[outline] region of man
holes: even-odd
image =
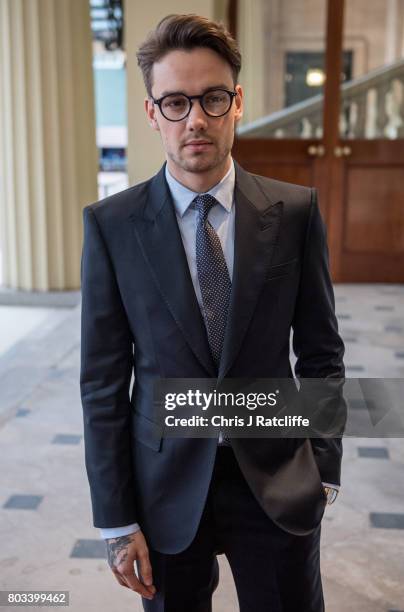
[[[147,90],[145,108],[151,128],[159,130],[167,161],[155,177],[84,209],[84,241],[82,263],[82,340],[81,391],[84,414],[86,461],[95,521],[107,543],[109,564],[119,584],[140,593],[145,611],[208,612],[218,580],[217,554],[225,554],[233,572],[241,611],[316,612],[324,610],[319,561],[320,529],[324,509],[340,483],[341,441],[334,439],[258,439],[167,438],[153,410],[153,385],[158,378],[292,378],[288,346],[292,327],[297,376],[304,378],[342,377],[344,347],[337,330],[324,227],[319,212],[315,190],[246,173],[231,157],[235,125],[243,113],[243,90],[237,80],[242,60],[234,40],[222,26],[196,15],[171,15],[162,20],[139,49],[138,58]],[[130,393],[132,369],[135,383]]]

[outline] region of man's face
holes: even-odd
[[[167,157],[174,165],[179,173],[203,173],[225,165],[229,158],[233,143],[235,123],[242,117],[242,90],[240,85],[234,86],[231,68],[217,53],[207,48],[196,48],[189,51],[185,50],[171,51],[153,65],[153,76],[152,95],[156,100],[168,93],[181,92],[190,96],[202,94],[207,90],[215,87],[237,92],[228,113],[220,117],[211,117],[205,114],[198,100],[192,100],[193,104],[189,115],[180,121],[175,122],[167,120],[161,113],[158,106],[146,98],[145,106],[149,121],[153,128],[160,131],[163,145]],[[198,140],[201,144],[189,144]]]

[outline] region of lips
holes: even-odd
[[[190,141],[186,143],[185,142],[185,146],[195,146],[204,145],[208,145],[213,144],[209,141],[201,140],[193,140],[195,141]]]

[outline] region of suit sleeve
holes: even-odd
[[[333,289],[329,271],[329,256],[326,235],[326,229],[319,210],[316,189],[311,189],[311,202],[305,242],[300,284],[293,322],[293,347],[296,357],[295,373],[298,378],[344,379],[345,373],[343,361],[344,351],[344,344],[338,332],[338,325],[335,313],[335,303]],[[323,481],[340,485],[340,467],[342,455],[342,438],[334,438],[312,438],[311,442],[315,458]]]
[[[121,299],[112,264],[94,212],[89,206],[83,210],[84,236],[81,263],[81,290],[82,294],[81,317],[81,352],[80,387],[84,425],[85,461],[91,496],[94,526],[101,528],[111,528],[137,522],[131,447],[131,407],[129,394],[133,362],[132,336]]]

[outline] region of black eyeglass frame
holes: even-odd
[[[181,121],[188,117],[191,111],[193,104],[193,99],[198,99],[201,107],[205,114],[210,117],[215,118],[222,117],[230,111],[233,101],[238,92],[225,89],[221,88],[214,88],[214,89],[206,91],[203,94],[190,96],[187,95],[182,92],[174,92],[163,96],[156,100],[152,95],[150,97],[154,104],[157,104],[161,113],[166,120],[176,122]],[[181,95],[187,98],[189,102],[189,110],[184,116],[179,119],[171,119],[166,116],[162,110],[161,105],[164,99],[174,95]],[[219,115],[213,115],[207,112],[203,105],[202,99],[206,95],[215,91],[219,91],[226,92],[230,97],[230,101],[228,109],[223,113]]]

